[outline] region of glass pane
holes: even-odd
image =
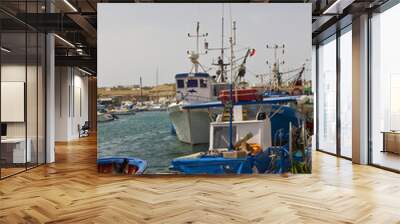
[[[313,45],[312,48],[311,68],[312,76],[312,91],[314,94],[314,99],[316,99],[316,81],[317,71],[316,72],[317,65],[316,67],[317,63],[316,56],[317,56],[316,47],[317,46]],[[313,125],[314,125],[313,128],[314,131],[312,141],[312,150],[315,150],[316,148],[316,122],[314,122]],[[314,102],[314,112],[313,117],[316,118],[316,106],[317,106]]]
[[[351,31],[344,33],[340,38],[340,67],[341,71],[340,76],[340,110],[341,132],[341,147],[340,145],[341,155],[350,158],[352,157],[352,35]]]
[[[189,88],[193,88],[198,87],[198,80],[196,79],[192,80],[188,80],[187,83],[187,87]]]
[[[39,34],[38,39],[39,37],[38,46],[38,101],[38,144],[37,142],[38,148],[38,164],[42,164],[45,163],[45,61],[46,57],[45,50],[45,34]]]
[[[38,48],[37,50],[38,42],[38,37],[37,33],[33,32],[29,32],[27,35],[27,80],[26,84],[27,92],[26,97],[27,108],[26,106],[27,114],[27,133],[28,151],[30,147],[31,154],[28,154],[30,157],[27,164],[28,168],[33,167],[37,165],[38,155],[37,151],[38,149],[37,137],[38,127],[38,118],[37,120],[38,112],[37,102],[38,94],[37,82],[38,80],[38,66],[37,68],[38,60]]]
[[[229,127],[222,126],[220,127],[215,127],[214,130],[214,134],[213,138],[214,140],[213,149],[219,149],[228,148],[229,146]],[[233,126],[232,131],[232,138],[233,136],[232,142],[237,142],[236,135],[236,128],[237,127]]]
[[[319,120],[318,127],[319,132],[318,135],[318,139],[319,149],[332,153],[336,153],[336,40],[335,39],[325,44],[320,46],[318,50],[319,58],[318,64],[319,68],[318,75],[319,73],[318,86],[318,116]]]
[[[372,142],[372,163],[393,169],[400,170],[400,107],[398,98],[400,94],[400,64],[398,58],[398,54],[400,51],[400,33],[393,27],[398,27],[398,21],[400,21],[400,5],[397,5],[392,8],[380,14],[375,15],[372,19],[372,74],[371,80],[372,94],[371,98]]]
[[[26,151],[26,135],[25,102],[26,80],[26,35],[24,31],[19,33],[1,33],[1,47],[8,50],[1,50],[2,57],[1,58],[1,122],[7,126],[1,140],[1,171],[2,177],[8,176],[25,170],[26,162],[30,160],[30,150]]]
[[[177,80],[177,88],[184,88],[184,80]]]

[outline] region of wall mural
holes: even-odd
[[[98,99],[97,103],[98,141],[98,169],[99,173],[150,174],[253,174],[311,173],[311,147],[313,128],[313,94],[311,78],[311,4],[278,4],[266,3],[244,4],[228,3],[202,4],[134,4],[100,3],[98,13]]]

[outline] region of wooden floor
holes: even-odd
[[[11,167],[13,168],[6,167],[8,168],[0,168],[1,170],[1,175],[2,179],[4,177],[10,176],[17,173],[25,171],[26,169],[25,167],[21,168],[20,167],[16,168]]]
[[[96,152],[96,143],[94,138],[86,138],[85,140],[57,145],[57,163],[37,168],[0,181],[0,223],[165,223],[336,223],[400,223],[400,175],[372,167],[353,165],[348,161],[318,152],[313,153],[313,174],[284,177],[272,175],[262,176],[219,177],[173,177],[169,176],[153,178],[147,177],[109,176],[97,175],[95,166]]]

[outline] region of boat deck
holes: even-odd
[[[372,167],[354,165],[349,161],[318,152],[313,152],[313,174],[285,177],[273,175],[260,176],[220,177],[179,177],[173,176],[143,177],[98,175],[95,163],[97,154],[95,137],[88,137],[78,141],[56,144],[56,163],[39,167],[21,174],[0,181],[0,223],[185,223],[356,223],[400,223],[400,175]]]

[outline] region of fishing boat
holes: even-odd
[[[246,71],[245,66],[247,58],[255,53],[250,49],[248,50],[237,70],[233,71],[233,49],[235,38],[231,37],[230,42],[231,55],[230,68],[231,77],[228,90],[222,90],[216,94],[219,100],[201,100],[197,97],[198,102],[193,102],[181,105],[181,111],[187,111],[186,126],[178,126],[173,122],[176,133],[179,138],[180,127],[184,127],[186,132],[190,134],[190,140],[194,139],[192,133],[209,133],[209,148],[205,152],[177,158],[171,161],[170,169],[175,172],[186,174],[237,174],[264,173],[278,173],[291,172],[308,173],[311,169],[311,152],[310,148],[311,136],[305,129],[306,117],[296,108],[308,101],[298,95],[290,96],[285,94],[276,97],[270,96],[265,97],[264,94],[246,86],[241,86]],[[197,111],[208,111],[208,124],[205,119],[201,124],[203,129],[191,126],[194,120],[191,114]],[[220,111],[215,118],[210,113],[210,108]],[[193,78],[208,78],[206,73]],[[184,74],[176,78],[188,78],[189,74]],[[185,81],[177,81],[177,87]],[[208,126],[209,132],[203,131]]]
[[[285,45],[272,44],[274,45],[267,45],[266,48],[273,51],[274,58],[272,63],[267,60],[267,64],[270,64],[271,72],[266,74],[259,74],[255,76],[260,79],[260,81],[257,87],[258,88],[262,89],[264,93],[263,97],[272,97],[292,95],[312,95],[311,86],[311,81],[306,81],[305,76],[309,60],[308,59],[299,67],[284,71],[281,70],[281,65],[285,64],[284,56],[285,52]],[[265,77],[270,77],[266,81]]]
[[[147,166],[147,162],[144,160],[138,158],[132,157],[105,157],[97,160],[97,165],[99,174],[100,173],[125,174],[132,175],[138,175],[143,174]]]
[[[186,106],[194,105],[198,103],[209,102],[213,96],[211,86],[212,79],[208,73],[203,73],[198,72],[194,73],[185,73],[177,74],[175,77],[177,84],[177,99],[181,101],[170,104],[168,108],[169,117],[178,138],[182,142],[190,144],[195,144],[208,143],[209,139],[209,124],[211,120],[210,118],[212,112],[208,108],[195,110],[185,109]]]
[[[201,102],[209,102],[213,95],[211,83],[214,81],[205,70],[199,61],[200,54],[199,49],[199,38],[208,36],[205,34],[199,34],[200,25],[197,21],[196,34],[194,35],[188,34],[189,37],[196,37],[196,51],[188,51],[188,57],[192,63],[192,67],[190,72],[177,74],[175,75],[176,87],[176,102],[169,105],[167,110],[174,130],[179,140],[185,143],[192,144],[208,143],[208,132],[210,120],[208,110],[197,110],[194,112],[182,108],[183,106]],[[200,72],[200,68],[204,71]]]
[[[311,161],[310,163],[311,151],[309,145],[309,138],[304,130],[305,124],[302,114],[295,109],[287,105],[288,102],[297,102],[298,97],[292,96],[290,97],[268,98],[260,102],[256,101],[239,101],[234,104],[229,121],[228,121],[224,112],[218,116],[215,122],[211,122],[209,134],[210,144],[207,152],[194,154],[189,156],[179,157],[171,161],[170,169],[176,172],[186,174],[239,174],[262,173],[275,173],[294,172],[303,173],[310,171]],[[245,108],[250,106],[257,106],[261,110],[255,115],[247,114]],[[223,107],[226,113],[226,104],[218,102],[195,106],[200,108],[208,106]],[[294,130],[303,130],[302,134],[298,135],[294,138]],[[303,142],[299,145],[293,144],[293,142]],[[259,106],[264,103],[264,107]]]
[[[188,74],[176,74],[177,92],[176,99],[183,99],[180,103],[172,104],[169,109],[171,120],[179,140],[189,144],[209,143],[209,131],[210,123],[214,121],[217,114],[221,112],[218,105],[222,105],[230,99],[230,92],[227,87],[230,84],[224,83],[217,83],[206,73],[196,73],[191,76]],[[309,123],[312,123],[312,97],[311,92],[303,91],[307,86],[303,79],[305,68],[305,64],[300,68],[285,72],[279,71],[279,58],[273,65],[273,73],[269,85],[255,88],[241,85],[241,80],[244,76],[245,72],[244,66],[247,58],[252,54],[252,50],[249,49],[243,59],[234,77],[233,82],[232,98],[233,102],[251,102],[244,107],[248,113],[256,114],[260,110],[265,109],[265,105],[275,99],[281,98],[283,102],[293,96],[298,100],[307,98],[308,106],[303,105],[302,108],[308,108]],[[209,88],[205,84],[202,90],[196,83],[210,83]],[[298,72],[291,76],[283,78],[284,75],[292,72]],[[187,88],[189,82],[193,87]],[[224,86],[224,88],[219,87]]]
[[[224,50],[226,50],[223,41],[221,48],[209,48],[208,43],[205,41],[205,51],[220,50],[221,54],[218,58],[217,63],[213,63],[218,69],[215,76],[211,76],[204,67],[200,64],[199,59],[201,54],[199,51],[199,38],[208,36],[205,34],[199,34],[199,22],[197,22],[196,34],[187,36],[196,38],[196,51],[188,51],[188,56],[192,63],[191,72],[175,74],[176,88],[176,102],[169,105],[168,110],[170,119],[176,134],[179,140],[185,143],[194,144],[203,144],[209,142],[209,130],[210,124],[216,115],[222,111],[211,107],[190,111],[190,105],[194,104],[211,102],[217,100],[221,91],[226,89],[230,86],[227,82],[227,66],[234,63],[224,63]],[[254,53],[254,49],[248,49],[244,58],[244,64],[246,59]],[[237,41],[231,38],[231,48]],[[234,22],[233,29],[233,33],[237,28]],[[224,32],[222,27],[222,41]],[[223,25],[223,17],[222,22]]]

